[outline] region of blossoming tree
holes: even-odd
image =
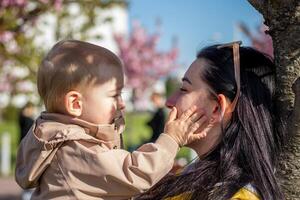
[[[272,57],[273,59],[274,55],[273,50],[273,45],[272,38],[268,33],[269,28],[264,24],[261,24],[259,28],[258,29],[256,34],[252,33],[249,29],[244,23],[240,23],[239,26],[240,30],[251,40],[252,44],[253,47],[266,54]]]
[[[13,98],[19,95],[24,95],[31,100],[36,97],[35,76],[38,66],[45,51],[45,45],[41,42],[42,45],[37,46],[35,41],[41,34],[41,29],[47,32],[54,31],[54,40],[56,41],[64,38],[87,39],[87,33],[96,26],[100,25],[99,23],[106,23],[113,19],[102,17],[99,22],[99,12],[116,4],[123,6],[127,6],[127,2],[119,0],[80,0],[76,1],[72,0],[0,0],[0,117],[1,119],[1,111],[8,105],[1,101],[6,98],[5,102],[11,103]],[[52,16],[54,19],[54,24],[51,28],[42,26],[43,23],[41,19],[46,16]],[[80,14],[76,16],[76,27],[74,23],[74,14],[70,13],[70,8],[75,6]],[[101,40],[101,36],[96,39]]]
[[[172,70],[178,66],[176,61],[179,53],[176,40],[174,38],[171,48],[165,52],[160,50],[157,48],[158,42],[160,38],[160,27],[158,24],[156,30],[153,34],[149,34],[146,29],[142,27],[138,21],[133,22],[132,30],[128,37],[121,35],[115,35],[115,39],[117,42],[120,51],[119,55],[124,62],[125,70],[127,81],[127,85],[133,89],[133,93],[132,100],[135,104],[139,99],[143,97],[145,90],[149,88],[157,81],[161,78],[167,76],[170,72]]]

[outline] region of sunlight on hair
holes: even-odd
[[[92,55],[88,55],[87,57],[86,55],[86,60],[88,64],[92,64],[94,61],[94,56]]]

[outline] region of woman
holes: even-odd
[[[182,80],[182,87],[168,99],[166,104],[169,108],[176,107],[179,115],[191,105],[196,105],[200,108],[204,109],[212,124],[205,138],[192,143],[187,146],[195,150],[198,155],[199,159],[178,175],[170,175],[166,177],[150,190],[137,199],[160,199],[175,200],[180,199],[219,200],[232,199],[255,200],[280,200],[284,199],[276,180],[275,173],[276,160],[281,144],[281,138],[275,126],[275,117],[276,113],[273,101],[274,91],[274,66],[272,61],[265,55],[249,47],[239,47],[240,42],[235,42],[223,45],[217,45],[206,47],[198,53],[197,58],[190,66]]]

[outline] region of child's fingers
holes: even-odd
[[[192,123],[190,126],[190,133],[193,134],[194,134],[197,129],[199,129],[200,125],[197,123]]]
[[[192,114],[189,118],[189,120],[193,123],[198,122],[198,120],[202,118],[204,115],[204,111],[200,110],[198,110]]]
[[[190,118],[191,115],[196,111],[197,107],[196,106],[192,106],[192,107],[183,112],[180,117],[180,120],[188,120],[186,119]]]
[[[190,132],[193,133],[197,132],[197,130],[201,130],[200,131],[202,130],[199,128],[203,127],[203,123],[204,125],[207,121],[207,117],[204,115],[202,115],[198,120],[192,123],[192,125],[190,125]]]
[[[190,136],[189,141],[189,143],[194,141],[199,140],[205,137],[206,137],[207,133],[206,132],[202,132],[200,133],[194,134]]]
[[[198,119],[198,120],[193,123],[195,123],[199,125],[199,127],[203,127],[204,124],[207,124],[208,120],[207,115],[206,117],[203,113]]]
[[[213,126],[213,124],[212,123],[208,123],[208,124],[204,129],[202,132],[203,134],[204,132],[206,137],[206,134],[210,131]]]
[[[207,121],[207,117],[204,115],[201,116],[201,117],[197,119],[198,120],[194,122],[190,121],[192,123],[189,125],[189,129],[191,133],[200,132],[202,130],[203,130],[203,128],[201,129],[199,128],[203,127],[204,127],[204,125]]]
[[[191,125],[190,129],[191,135],[189,137],[189,142],[190,142],[201,139],[205,137],[206,137],[207,133],[207,130],[206,129],[199,132],[196,131],[198,130],[202,127],[203,127],[204,124],[207,124],[207,120],[208,120],[206,116],[203,115],[200,119]]]
[[[176,107],[172,107],[172,109],[169,114],[167,121],[167,122],[174,121],[176,119],[177,115],[177,111]]]

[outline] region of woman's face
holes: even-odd
[[[213,113],[218,107],[218,102],[213,98],[209,92],[209,87],[200,76],[207,62],[203,59],[196,59],[191,65],[187,71],[182,79],[182,83],[180,89],[168,98],[166,102],[166,106],[170,108],[176,107],[178,113],[178,117],[186,110],[192,106],[196,104],[198,108],[203,110],[210,121]],[[196,150],[199,156],[204,154],[208,152],[218,141],[221,134],[221,130],[215,127],[209,131],[214,133],[208,133],[206,137],[198,141],[196,141],[191,144],[186,145]],[[214,126],[220,126],[216,124]]]
[[[187,71],[182,79],[182,83],[180,88],[172,95],[168,98],[166,102],[166,106],[170,108],[176,107],[178,112],[179,117],[183,112],[189,108],[194,105],[203,110],[204,110],[207,117],[210,117],[213,107],[217,103],[210,95],[209,90],[209,86],[202,80],[201,75],[204,66],[206,61],[202,59],[196,59],[191,65]]]

